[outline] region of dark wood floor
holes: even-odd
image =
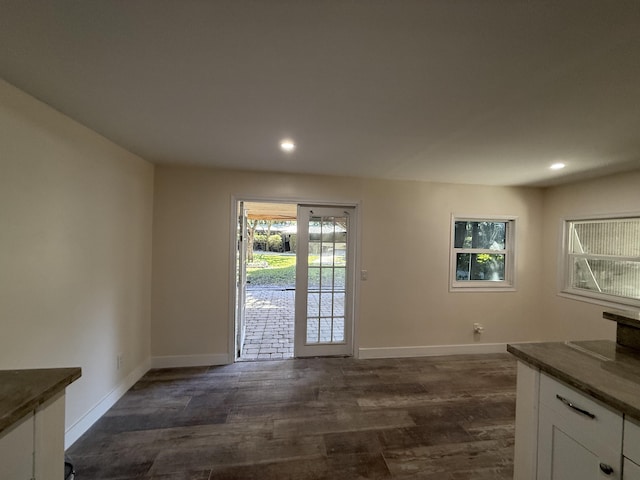
[[[238,363],[228,366],[150,371],[68,451],[76,465],[78,480],[146,479],[295,480],[386,479],[490,480],[512,479],[515,399],[515,361],[507,354],[372,360],[333,358]]]

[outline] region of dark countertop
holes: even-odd
[[[81,376],[81,370],[78,366],[74,368],[34,369],[18,370],[0,370],[0,433],[51,398]]]
[[[631,327],[640,328],[640,311],[613,310],[603,311],[603,318],[617,322]]]
[[[640,421],[640,352],[619,345],[612,341],[590,341],[509,344],[506,349],[520,360],[599,400],[613,409]]]

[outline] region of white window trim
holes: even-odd
[[[567,217],[563,217],[560,222],[560,256],[558,263],[558,279],[557,296],[565,298],[595,304],[611,308],[640,308],[640,300],[593,292],[586,290],[573,288],[570,284],[571,273],[570,262],[571,258],[568,251],[569,222],[634,218],[640,218],[640,212],[624,212],[622,213],[614,213],[590,215],[580,215]]]
[[[450,259],[450,271],[449,292],[511,292],[516,291],[516,273],[517,269],[516,260],[517,216],[493,215],[468,215],[452,214],[450,221],[450,237],[449,241]],[[455,221],[487,221],[506,222],[507,226],[505,251],[505,279],[501,281],[456,281],[456,253],[463,250],[454,248],[455,230]],[[493,250],[486,250],[484,253],[494,254],[498,252]],[[473,249],[473,251],[483,253],[478,249]]]

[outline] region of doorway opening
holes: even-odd
[[[357,215],[356,206],[281,203],[262,201],[237,201],[237,228],[235,309],[233,333],[234,361],[287,359],[297,357],[330,356],[352,356],[354,349],[355,286]]]
[[[238,202],[239,221],[238,226],[237,291],[236,351],[237,361],[272,360],[290,359],[294,357],[296,256],[297,205],[285,203],[250,202]]]

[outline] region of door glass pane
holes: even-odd
[[[334,261],[333,250],[333,246],[330,244],[324,244],[322,250],[321,265],[324,266],[333,266]]]
[[[344,318],[333,318],[333,342],[345,342],[344,332],[345,328],[344,327]]]
[[[309,242],[308,247],[309,248],[308,259],[309,265],[319,264],[320,255],[322,250],[321,246],[321,242]]]
[[[320,315],[323,317],[329,317],[333,315],[333,294],[329,292],[322,292],[320,295]]]
[[[335,243],[346,243],[347,239],[347,233],[343,226],[339,225],[336,226],[336,231],[333,239]]]
[[[308,231],[309,238],[309,242],[320,242],[321,238],[321,217],[317,217],[311,216],[309,219],[309,233]]]
[[[334,287],[334,269],[328,268],[330,269],[324,268],[321,274],[322,281],[321,286],[322,290],[332,290]]]
[[[320,288],[320,268],[308,267],[308,288],[312,290],[316,290]]]
[[[334,275],[334,288],[337,290],[345,290],[346,282],[346,267],[337,267],[333,269]]]
[[[319,341],[322,343],[330,343],[332,340],[332,318],[320,318],[320,328]]]
[[[342,266],[346,265],[346,255],[347,247],[346,243],[341,242],[335,243],[334,248],[334,255],[335,259],[334,261],[335,265]]]
[[[332,217],[325,217],[325,221],[322,224],[322,241],[326,243],[331,243],[334,241],[335,225]]]
[[[319,294],[310,292],[308,293],[307,308],[307,315],[310,317],[315,317],[320,314],[319,303]]]
[[[344,310],[344,306],[345,294],[337,292],[333,294],[333,316],[339,317],[343,317],[345,315]]]
[[[307,330],[306,343],[319,343],[319,331],[320,319],[316,317],[311,317],[307,319]]]

